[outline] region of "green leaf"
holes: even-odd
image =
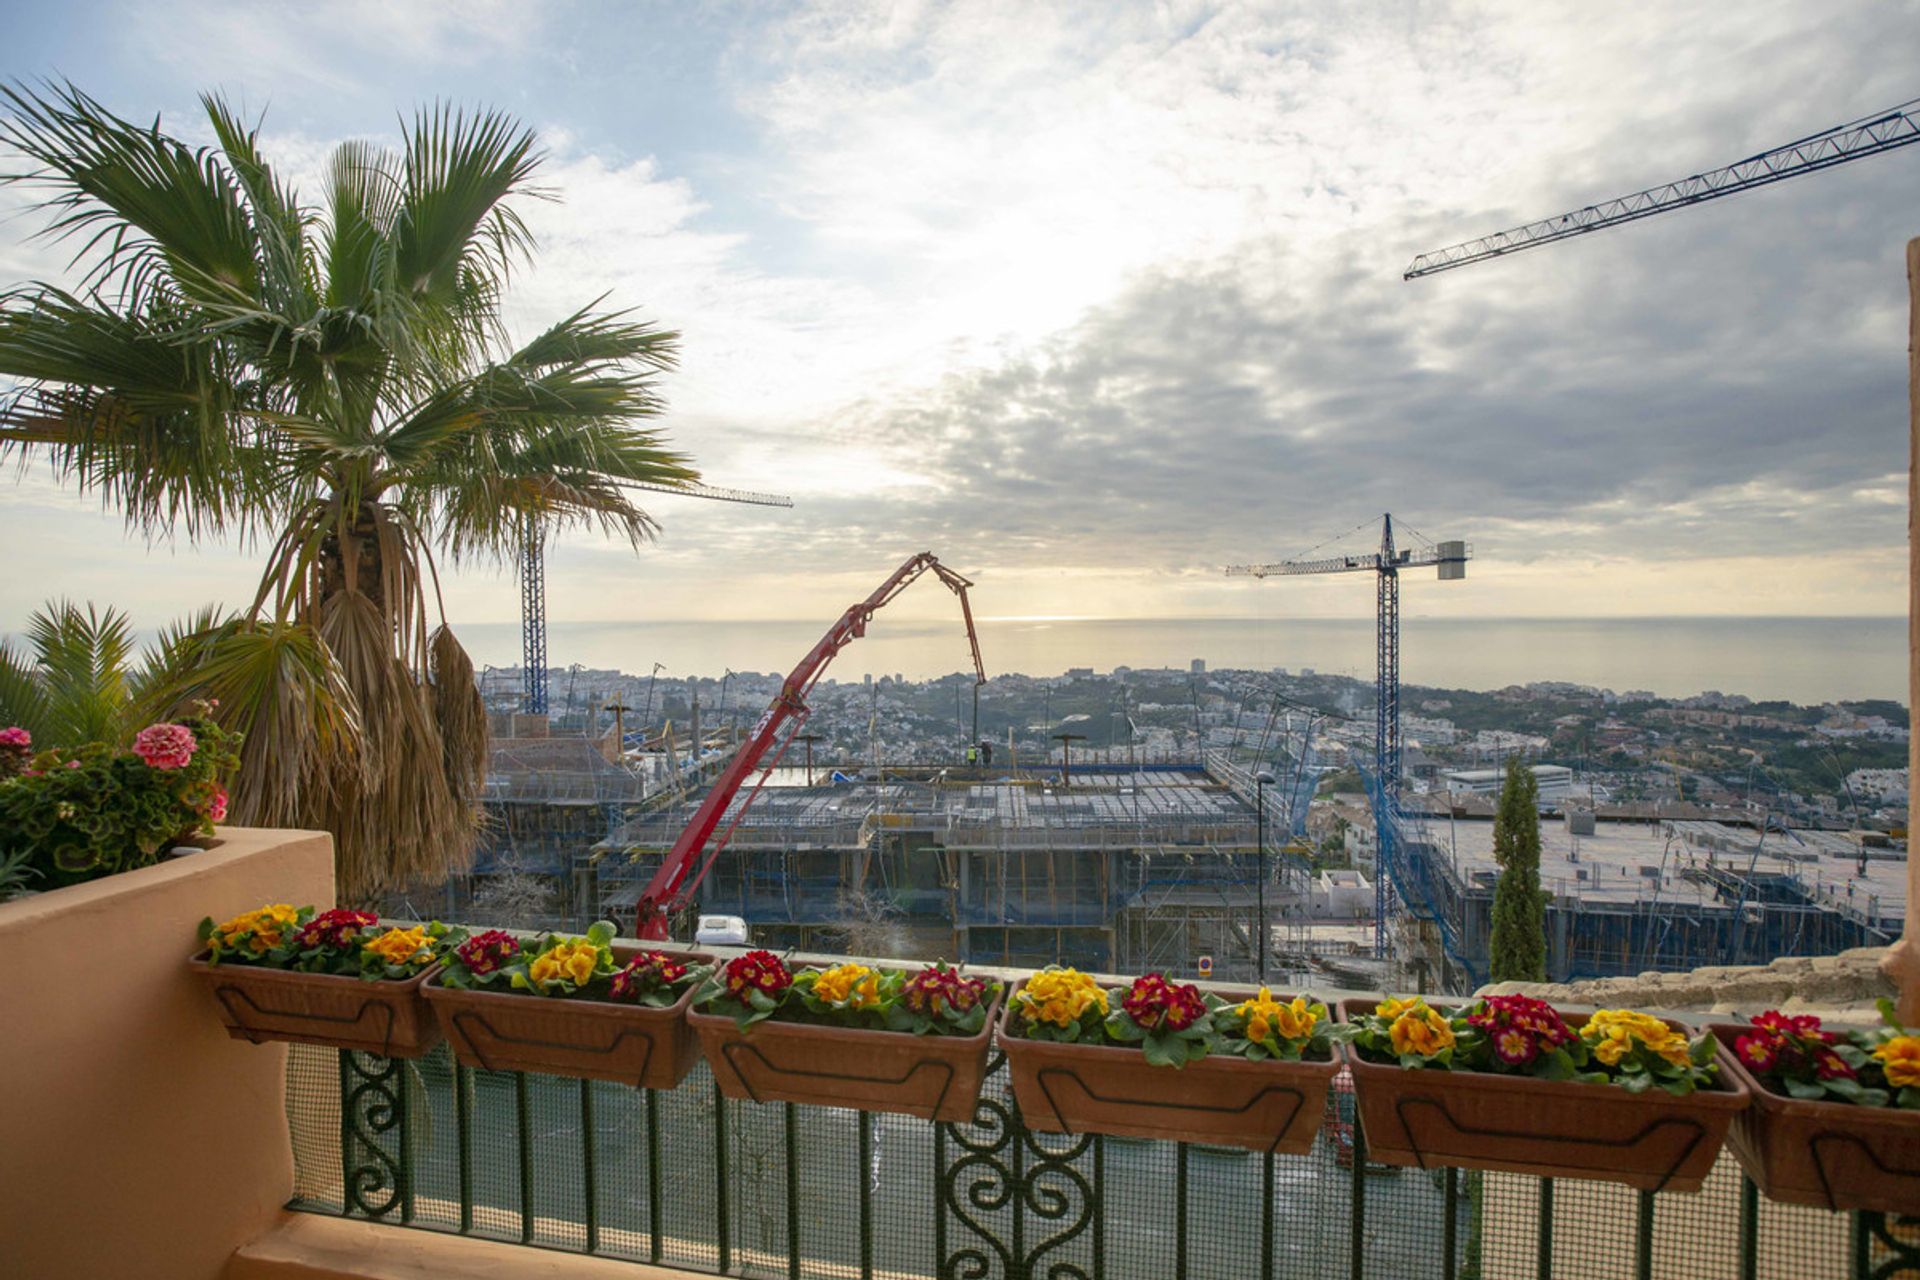
[[[1903,1109],[1920,1109],[1920,1087],[1910,1086],[1900,1088],[1897,1098],[1897,1106]]]
[[[1105,1020],[1105,1028],[1111,1038],[1129,1043],[1141,1041],[1147,1034],[1130,1015],[1123,1010],[1114,1010]]]
[[[589,942],[602,947],[607,946],[617,934],[617,928],[611,921],[600,920],[593,923],[587,931],[586,937]]]
[[[1653,1085],[1653,1078],[1648,1074],[1641,1072],[1630,1072],[1619,1076],[1618,1085],[1628,1093],[1637,1094],[1647,1091]]]
[[[1564,1081],[1571,1080],[1577,1072],[1572,1057],[1557,1047],[1542,1057],[1537,1075],[1539,1078],[1551,1081]]]
[[[1698,1066],[1703,1066],[1712,1061],[1717,1053],[1718,1041],[1713,1035],[1707,1035],[1699,1038],[1690,1046],[1689,1055],[1691,1061]]]
[[[1151,1065],[1165,1067],[1177,1067],[1184,1065],[1185,1059],[1184,1049],[1175,1042],[1170,1044],[1167,1038],[1155,1035],[1146,1035],[1142,1042],[1142,1048],[1146,1061]]]
[[[1807,1100],[1822,1100],[1826,1095],[1826,1088],[1820,1084],[1787,1077],[1782,1082],[1791,1097]]]

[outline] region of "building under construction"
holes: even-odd
[[[1906,853],[1872,833],[1842,833],[1681,819],[1608,820],[1571,807],[1541,819],[1540,885],[1547,894],[1548,979],[1558,981],[1764,962],[1778,956],[1833,954],[1852,947],[1886,945],[1900,935],[1905,915]],[[1396,968],[1405,984],[1449,992],[1469,992],[1489,980],[1492,901],[1498,877],[1491,820],[1461,818],[1431,797],[1415,797],[1405,805],[1388,867],[1401,908],[1393,923]]]
[[[987,770],[909,769],[858,779],[786,769],[746,807],[746,790],[735,798],[719,828],[727,835],[697,893],[700,912],[742,916],[760,945],[1031,965],[1062,962],[1096,970],[1198,972],[1209,957],[1216,977],[1252,977],[1256,958],[1260,823],[1233,770],[1196,765],[1100,765],[1063,775],[1057,767],[1008,776]],[[639,894],[690,817],[691,803],[628,821],[576,867],[576,912],[629,921]]]

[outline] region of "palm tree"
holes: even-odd
[[[307,204],[271,170],[251,129],[218,96],[201,99],[217,145],[198,148],[116,116],[72,85],[1,89],[13,112],[0,134],[32,167],[3,180],[40,189],[48,236],[76,245],[77,288],[36,283],[0,296],[1,448],[46,456],[59,474],[118,508],[147,537],[227,537],[269,549],[252,607],[178,646],[177,697],[225,693],[221,712],[247,734],[235,818],[315,826],[335,833],[343,900],[440,878],[472,857],[485,752],[485,718],[466,655],[443,622],[435,559],[509,562],[528,537],[581,525],[644,543],[655,527],[622,482],[687,483],[698,476],[646,422],[661,411],[655,376],[672,366],[677,335],[589,305],[517,347],[502,322],[501,295],[533,244],[520,212],[539,162],[532,135],[504,115],[433,107],[405,123],[400,153],[353,141],[334,150],[319,205]]]
[[[34,613],[26,623],[24,651],[0,641],[0,726],[19,726],[31,733],[36,750],[54,747],[77,748],[92,742],[125,743],[135,729],[133,703],[138,677],[129,664],[133,654],[133,632],[126,614],[57,599]]]

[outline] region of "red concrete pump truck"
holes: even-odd
[[[978,686],[986,681],[967,592],[973,583],[941,564],[931,552],[923,552],[909,559],[866,599],[851,606],[788,676],[783,685],[678,838],[638,901],[636,937],[651,940],[667,940],[672,922],[689,911],[699,886],[810,713],[805,700],[831,660],[853,640],[863,636],[873,615],[919,577],[930,572],[959,597]],[[717,840],[712,838],[744,782],[758,768],[762,774]]]

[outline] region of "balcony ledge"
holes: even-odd
[[[227,1265],[223,1280],[446,1280],[449,1276],[469,1280],[712,1280],[711,1275],[447,1234],[302,1213],[288,1213],[270,1230],[238,1249]]]

